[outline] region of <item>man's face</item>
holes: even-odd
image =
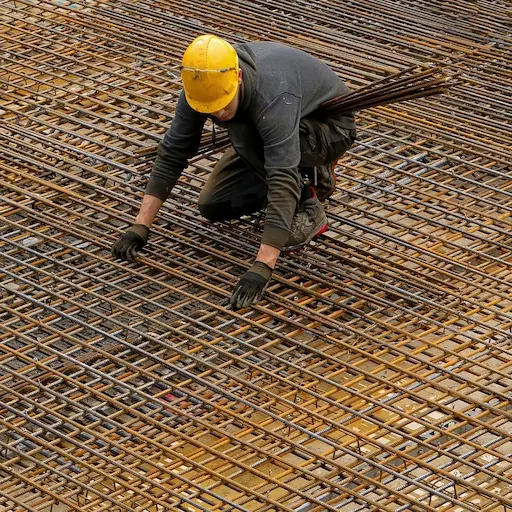
[[[240,97],[240,85],[242,81],[242,71],[240,68],[239,72],[238,83],[238,87],[236,93],[234,97],[229,104],[222,109],[218,111],[212,113],[211,115],[215,117],[221,121],[229,121],[233,119],[236,114],[239,105]]]

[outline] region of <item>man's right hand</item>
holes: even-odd
[[[144,247],[147,242],[149,235],[149,229],[147,226],[140,224],[135,224],[127,230],[112,246],[112,255],[116,258],[131,262],[135,260],[137,256],[137,252]]]

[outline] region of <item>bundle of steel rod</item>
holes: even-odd
[[[315,113],[320,118],[360,111],[366,109],[440,94],[445,92],[456,84],[446,73],[440,73],[441,69],[439,67],[422,71],[401,71],[363,87],[352,93],[332,99],[322,104]]]
[[[199,5],[195,0],[0,0],[0,512],[372,512],[503,512],[511,508],[512,272],[512,182],[510,136],[510,39],[506,5],[501,1],[385,0],[346,1],[210,0]],[[262,226],[255,215],[227,224],[210,224],[198,214],[198,196],[223,152],[211,149],[193,158],[154,223],[150,240],[134,264],[112,260],[110,246],[136,218],[152,161],[149,155],[171,122],[180,88],[179,61],[189,41],[207,31],[235,42],[269,39],[294,45],[323,59],[357,91],[396,73],[438,68],[462,71],[450,92],[358,112],[358,141],[337,163],[338,190],[326,204],[330,229],[303,252],[282,257],[263,301],[254,308],[235,312],[224,306],[241,274],[251,265],[260,243]]]

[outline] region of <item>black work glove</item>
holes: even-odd
[[[147,242],[149,235],[149,228],[144,225],[139,224],[135,224],[112,245],[112,255],[116,258],[131,262],[135,260],[138,252]]]
[[[270,280],[273,270],[271,267],[262,262],[256,261],[250,269],[244,274],[235,288],[231,298],[230,303],[234,309],[244,308],[260,300]]]

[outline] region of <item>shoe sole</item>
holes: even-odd
[[[292,246],[285,248],[282,249],[282,252],[286,252],[285,253],[298,251],[302,249],[308,245],[313,239],[321,235],[327,231],[328,227],[328,223],[324,223],[318,230],[315,230],[314,234],[310,237],[304,242],[303,243]]]

